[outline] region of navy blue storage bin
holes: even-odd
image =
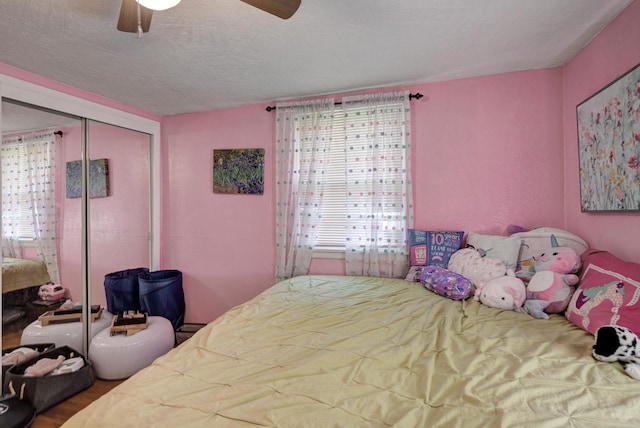
[[[185,306],[184,294],[182,284],[182,272],[178,270],[162,270],[158,271],[141,273],[138,277],[140,306],[141,310],[147,312],[149,316],[161,316],[168,319],[172,324],[175,330],[179,328],[184,322]]]
[[[136,311],[140,310],[139,291],[139,287],[138,278],[140,274],[148,273],[148,268],[134,268],[111,273],[105,276],[104,284],[107,304],[107,310],[112,314],[122,313],[131,310]]]

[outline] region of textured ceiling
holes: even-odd
[[[237,0],[184,0],[174,9],[154,12],[150,32],[139,39],[133,34],[116,31],[120,0],[0,0],[0,62],[160,115],[193,112],[368,88],[428,82],[515,71],[553,67],[566,63],[633,0],[304,0],[296,14],[288,20],[282,20]]]

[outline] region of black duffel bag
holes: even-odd
[[[158,271],[142,273],[138,276],[140,308],[143,312],[147,312],[149,316],[159,316],[167,318],[172,324],[175,331],[184,323],[185,309],[185,303],[182,282],[182,272],[178,270],[162,270]]]
[[[107,305],[107,310],[112,314],[122,313],[130,310],[135,311],[140,310],[139,293],[139,286],[138,279],[139,275],[150,271],[146,268],[134,268],[111,273],[105,275],[104,283]]]

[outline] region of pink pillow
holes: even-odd
[[[624,261],[605,251],[589,249],[582,254],[583,270],[578,288],[572,297],[566,312],[567,319],[577,326],[593,334],[603,325],[617,325],[626,327],[632,330],[635,334],[640,335],[640,264]]]

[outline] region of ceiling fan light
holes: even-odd
[[[146,8],[153,10],[165,10],[174,7],[179,4],[181,0],[138,0],[140,5]]]

